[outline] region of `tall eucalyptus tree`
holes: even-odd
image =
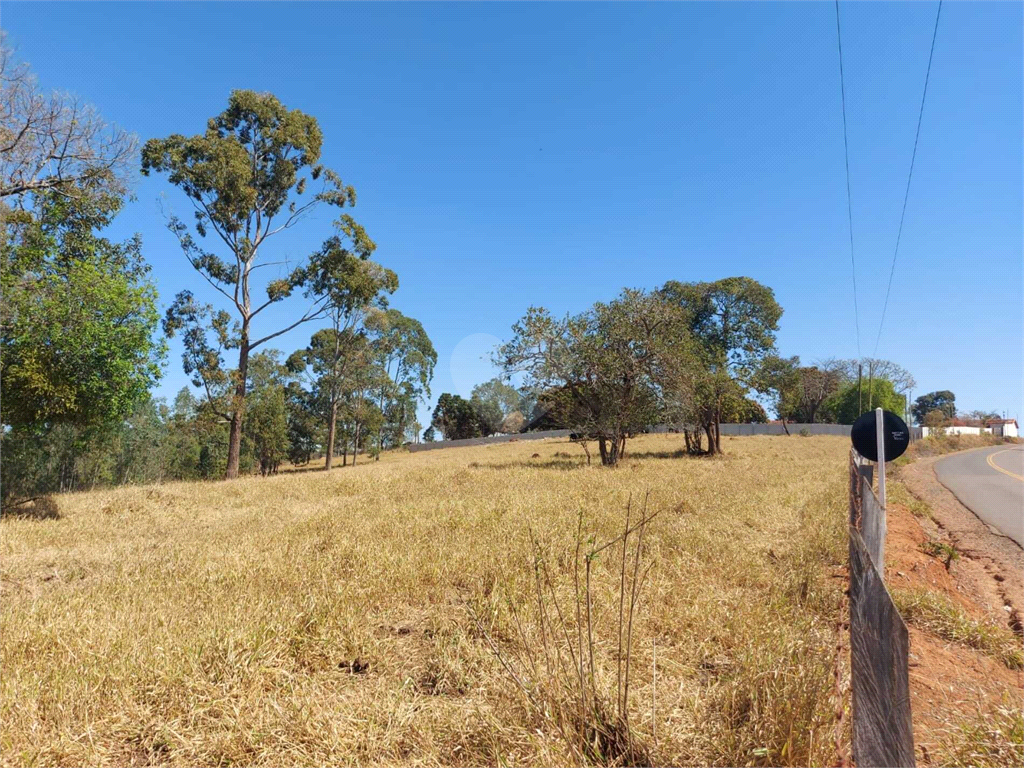
[[[184,366],[230,424],[226,477],[238,476],[249,355],[256,348],[304,323],[327,317],[346,255],[367,259],[375,246],[351,215],[344,214],[334,223],[339,233],[327,241],[322,249],[290,269],[286,276],[257,285],[253,272],[261,267],[288,264],[288,259],[270,252],[271,239],[299,223],[313,208],[322,205],[343,209],[356,204],[356,191],[320,162],[323,136],[315,117],[288,108],[272,95],[243,90],[232,92],[227,108],[208,122],[205,132],[188,137],[178,134],[148,141],[143,148],[142,173],[165,172],[170,182],[182,190],[194,209],[191,226],[175,215],[167,222],[189,264],[222,298],[226,310],[200,304],[188,290],[179,293],[166,315],[165,330],[169,335],[182,330],[185,343]],[[288,298],[300,289],[307,300],[305,308],[274,328],[257,331],[254,324],[267,308]],[[238,361],[234,371],[224,368],[223,352],[237,349]],[[252,294],[262,286],[266,299],[256,299]]]

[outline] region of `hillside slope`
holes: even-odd
[[[830,763],[834,758],[834,662],[842,580],[829,577],[845,557],[845,440],[837,438],[754,438],[727,440],[724,459],[679,458],[679,436],[654,434],[630,442],[628,459],[615,470],[584,466],[577,447],[562,441],[387,456],[382,461],[350,468],[208,484],[173,484],[58,497],[56,519],[6,519],[2,524],[2,759],[8,764],[297,764],[301,763],[566,764],[572,756],[552,724],[530,709],[486,641],[518,654],[511,607],[525,617],[536,598],[530,529],[543,546],[560,608],[574,612],[573,555],[581,511],[583,535],[609,541],[621,533],[628,500],[650,492],[649,510],[664,510],[650,525],[644,551],[654,565],[635,619],[630,720],[658,764]],[[594,561],[594,627],[601,690],[615,690],[618,570],[614,549]],[[485,638],[470,613],[488,621]],[[656,641],[657,690],[651,690]]]

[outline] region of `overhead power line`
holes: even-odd
[[[905,193],[890,274],[873,356],[877,356],[877,352],[883,328],[894,275],[905,217],[920,134],[924,109],[938,29],[942,6],[942,0],[939,0],[938,4],[921,102],[917,126]]]
[[[845,98],[845,87],[842,52],[839,0],[835,0],[836,20],[841,90],[844,146],[845,159],[850,249],[853,294],[854,302],[856,335],[858,359],[862,358],[861,351],[859,324],[859,311],[857,293],[856,270],[852,216],[852,198],[850,176],[847,121]]]

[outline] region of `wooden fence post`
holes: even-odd
[[[851,674],[853,697],[853,758],[857,766],[915,766],[915,758],[910,700],[908,663],[909,643],[907,629],[884,584],[885,517],[880,504],[871,487],[870,467],[853,455],[850,466],[849,570]]]

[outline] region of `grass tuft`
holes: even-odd
[[[902,482],[897,479],[887,479],[887,501],[907,508],[916,518],[923,518],[934,519],[933,513],[929,504],[913,495]],[[898,470],[895,474],[898,479]]]
[[[922,589],[892,590],[893,600],[905,620],[941,638],[979,650],[998,659],[1009,669],[1024,669],[1024,659],[1019,640],[1008,628],[999,625],[993,621],[978,621],[968,616],[956,603],[941,593]]]
[[[952,563],[960,559],[960,552],[956,549],[955,545],[936,540],[928,540],[921,544],[921,550],[929,556],[942,561],[947,572],[949,573]]]
[[[943,735],[938,754],[934,756],[934,764],[953,767],[998,768],[1015,765],[1024,765],[1024,712],[1019,701],[1014,702],[1007,697],[1002,704],[986,712],[979,712],[973,717],[959,720]]]

